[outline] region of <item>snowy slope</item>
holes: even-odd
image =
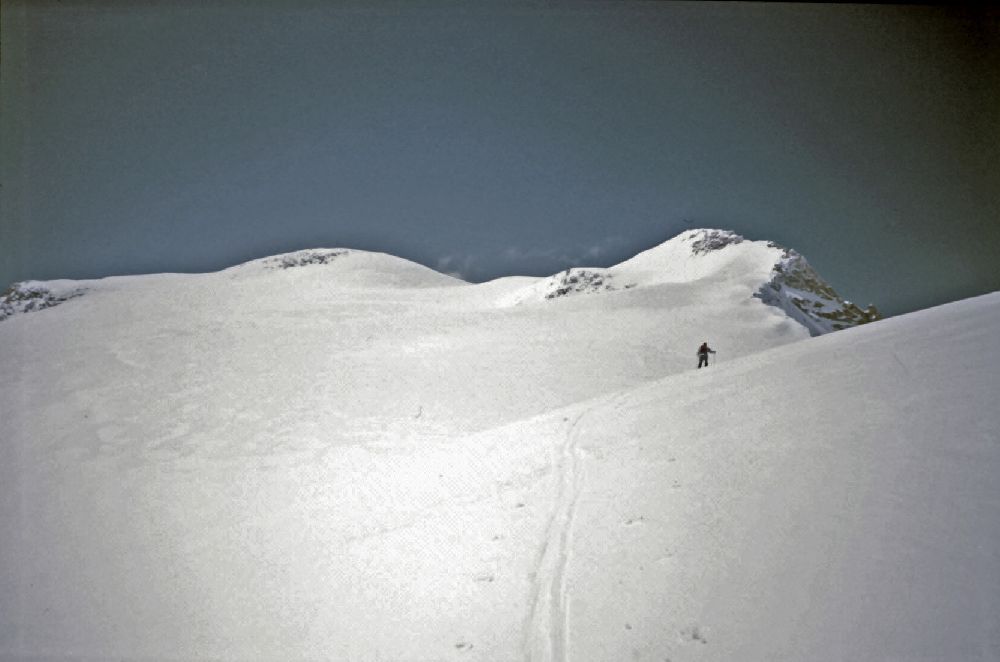
[[[1000,294],[819,337],[752,294],[773,271],[773,247],[742,241],[699,256],[716,262],[683,267],[662,248],[607,271],[634,286],[546,298],[545,279],[514,278],[471,286],[396,258],[337,249],[279,256],[212,274],[120,278],[74,284],[85,295],[0,322],[0,441],[0,659],[139,659],[772,660],[997,659],[1000,654],[1000,528],[998,391]],[[693,349],[706,338],[720,350],[718,365],[695,372]]]
[[[725,360],[807,337],[809,331],[778,308],[765,305],[752,294],[773,268],[775,254],[766,248],[750,257],[707,256],[703,272],[715,275],[690,282],[666,282],[660,273],[638,274],[637,287],[605,292],[605,296],[546,298],[538,294],[548,279],[514,277],[475,286],[389,255],[339,249],[312,250],[258,260],[209,275],[167,274],[77,282],[33,283],[28,301],[63,301],[56,306],[2,320],[0,333],[25,341],[3,366],[14,372],[28,362],[34,375],[18,388],[38,390],[42,401],[54,394],[64,399],[93,400],[109,420],[135,422],[104,433],[110,446],[137,438],[157,440],[163,449],[179,444],[206,447],[176,427],[177,412],[197,430],[230,438],[235,425],[244,443],[270,444],[277,429],[303,443],[298,425],[307,417],[317,428],[338,430],[346,440],[373,439],[396,427],[423,438],[469,432],[534,415],[612,390],[689,369],[699,343],[709,339]],[[88,387],[61,391],[57,385],[75,379]],[[275,389],[292,401],[274,400]],[[702,262],[685,247],[688,261]]]
[[[593,406],[567,441],[572,469],[564,520],[571,533],[560,554],[561,578],[552,621],[565,623],[550,647],[569,659],[780,660],[1000,660],[1000,417],[995,406],[1000,387],[1000,295],[996,294],[753,355],[715,370],[671,378]]]

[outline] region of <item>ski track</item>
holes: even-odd
[[[622,392],[610,402],[602,402],[585,409],[574,418],[553,462],[559,482],[554,506],[547,524],[533,579],[529,612],[526,625],[525,661],[566,662],[569,658],[570,619],[569,598],[566,582],[567,569],[572,559],[573,532],[578,501],[582,490],[581,454],[577,446],[581,422],[589,415],[604,407],[611,408],[626,395]]]

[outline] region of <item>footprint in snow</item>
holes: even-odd
[[[680,634],[683,639],[693,642],[699,642],[706,645],[708,642],[705,632],[698,625],[694,625],[680,631]]]

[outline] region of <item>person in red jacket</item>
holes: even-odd
[[[708,354],[710,353],[714,354],[716,352],[711,349],[706,341],[702,344],[698,350],[699,362],[698,367],[699,369],[704,366],[708,367]]]

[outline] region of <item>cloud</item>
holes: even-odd
[[[542,260],[557,260],[561,261],[570,260],[571,256],[563,250],[554,248],[524,248],[516,246],[511,246],[504,249],[501,254],[504,259],[511,262],[522,262]]]
[[[625,240],[619,236],[610,236],[603,239],[597,243],[590,246],[583,252],[583,257],[596,259],[604,256],[612,250],[622,248],[625,244]]]
[[[604,258],[612,251],[625,245],[624,239],[618,236],[608,236],[591,245],[581,245],[566,247],[552,247],[544,248],[538,247],[524,248],[517,246],[510,246],[501,251],[501,257],[509,263],[516,264],[531,262],[546,261],[563,267],[570,266],[591,266],[587,262]]]
[[[440,272],[450,276],[464,280],[469,280],[469,275],[472,271],[475,265],[475,259],[470,255],[449,255],[438,258],[435,269]]]
[[[574,245],[555,247],[528,247],[510,245],[490,254],[449,254],[436,259],[435,270],[466,281],[475,282],[482,278],[492,278],[505,275],[521,275],[525,272],[538,273],[545,272],[554,273],[572,267],[596,267],[614,257],[614,253],[626,245],[625,240],[618,236],[610,236],[588,245]]]

